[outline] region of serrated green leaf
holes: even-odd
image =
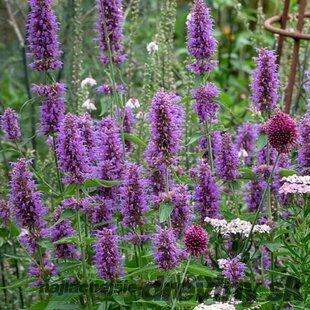
[[[188,268],[187,272],[190,273],[194,274],[208,277],[212,278],[216,278],[218,275],[218,273],[216,271],[212,270],[205,266],[200,264],[195,263],[191,263],[188,267]]]
[[[132,134],[126,133],[124,133],[124,139],[128,141],[130,141],[144,148],[147,148],[147,144],[138,137]]]
[[[74,243],[78,243],[78,237],[72,236],[70,237],[65,237],[57,241],[53,242],[55,244],[61,244]]]
[[[280,169],[278,173],[277,174],[282,177],[285,177],[295,175],[299,175],[299,173],[297,171],[288,169]]]
[[[240,173],[240,177],[239,175],[238,179],[252,180],[256,180],[257,178],[257,177],[250,168],[240,168],[236,171]]]
[[[257,140],[256,144],[256,148],[258,151],[262,149],[265,145],[266,146],[268,141],[267,136],[266,134],[260,134]]]
[[[86,181],[84,184],[85,189],[86,188],[95,187],[111,187],[119,185],[123,182],[121,181],[116,180],[114,181],[108,180],[90,179]]]
[[[25,279],[18,281],[11,285],[3,287],[0,287],[0,289],[13,289],[21,287],[33,282],[37,280],[37,278],[29,278]]]
[[[47,300],[42,300],[32,305],[29,309],[30,310],[45,310],[49,302],[48,298]]]
[[[196,142],[197,141],[201,138],[206,136],[205,134],[197,133],[195,133],[190,139],[187,145],[190,145]]]
[[[122,306],[126,306],[127,305],[124,300],[124,296],[120,295],[113,295],[113,299],[120,305]]]
[[[173,208],[173,207],[171,203],[163,203],[160,205],[159,214],[159,219],[160,223],[162,223],[166,221],[170,216],[172,212]]]

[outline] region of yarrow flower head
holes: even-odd
[[[207,163],[203,161],[201,161],[198,166],[197,171],[198,183],[195,189],[196,210],[201,217],[202,222],[205,217],[217,218],[219,215],[219,197],[220,199],[219,189]]]
[[[41,125],[40,134],[45,135],[52,133],[58,132],[60,124],[64,117],[65,112],[65,108],[64,99],[65,88],[64,84],[59,83],[55,83],[51,85],[34,85],[32,89],[41,97],[43,97],[42,104],[40,109],[41,113],[40,124]]]
[[[69,112],[65,117],[60,126],[59,132],[57,138],[57,151],[59,162],[59,166],[60,170],[68,174],[64,177],[63,182],[73,184],[81,184],[88,178],[90,171],[89,160],[86,147],[85,148],[83,137],[79,125],[79,119]]]
[[[213,304],[209,305],[201,304],[195,307],[193,310],[235,310],[236,308],[234,304],[223,302],[216,302]]]
[[[13,109],[9,108],[6,108],[1,118],[1,127],[5,134],[4,137],[9,140],[16,141],[21,137],[21,133],[17,114]]]
[[[32,175],[29,171],[28,167],[29,163],[29,160],[22,158],[15,163],[12,163],[13,168],[11,172],[11,179],[10,183],[11,189],[10,200],[12,203],[15,212],[15,216],[17,221],[20,225],[22,227],[34,229],[36,228],[40,230],[45,225],[44,218],[46,211],[41,198],[41,193],[36,190],[36,184],[32,179]]]
[[[238,256],[232,259],[220,259],[218,260],[219,268],[223,270],[222,273],[224,277],[231,281],[233,285],[235,285],[239,283],[245,276],[246,265],[245,264],[240,262],[240,256]]]
[[[222,135],[221,144],[221,148],[217,155],[215,159],[215,165],[217,174],[221,177],[224,182],[235,180],[237,176],[236,170],[238,169],[239,165],[238,153],[235,146],[232,142],[231,135],[228,133],[226,133]]]
[[[59,56],[61,55],[60,46],[57,36],[58,26],[55,13],[53,12],[52,5],[55,0],[29,0],[30,10],[28,18],[27,31],[28,31],[27,40],[28,40],[30,53],[27,55],[35,61],[30,66],[38,71],[56,70],[62,67],[62,62],[58,60]]]
[[[206,252],[207,247],[209,239],[207,232],[200,226],[199,225],[195,225],[186,230],[184,242],[186,248],[186,252],[196,257],[202,254],[205,254]]]
[[[96,236],[98,238],[95,243],[95,264],[98,272],[98,276],[106,280],[116,280],[122,273],[122,269],[123,261],[120,255],[118,247],[118,238],[113,229],[103,228],[103,230],[97,231]]]
[[[254,103],[254,106],[257,111],[271,111],[275,109],[278,96],[279,77],[278,76],[276,60],[276,56],[273,51],[271,51],[265,48],[261,48],[263,49],[258,49],[258,57],[254,57],[256,64],[256,69],[252,73],[253,78],[253,82],[251,86],[252,90],[252,99]]]
[[[310,194],[310,176],[301,176],[293,175],[291,176],[282,178],[283,185],[279,188],[279,193],[288,194]]]
[[[219,92],[216,86],[212,83],[206,83],[208,84],[202,86],[193,92],[193,96],[195,99],[194,110],[198,117],[201,123],[202,122],[211,122],[215,118],[217,110],[218,110],[219,106],[215,101],[215,98],[218,96]]]
[[[178,249],[177,246],[175,234],[171,228],[166,228],[162,229],[161,227],[157,227],[157,233],[153,237],[153,241],[155,253],[155,262],[159,265],[161,270],[167,271],[172,269],[176,267],[180,264],[181,254],[181,250]]]
[[[148,211],[146,193],[146,181],[141,177],[141,173],[142,167],[135,164],[131,163],[127,165],[124,175],[124,182],[121,187],[121,194],[120,198],[121,204],[121,212],[124,216],[122,223],[125,227],[129,227],[134,228],[137,226],[141,226],[145,223],[144,214]]]
[[[97,29],[96,29],[99,36],[96,40],[99,44],[98,48],[102,53],[100,57],[100,61],[104,64],[110,64],[110,59],[108,53],[109,49],[111,50],[113,63],[120,64],[124,62],[126,58],[126,54],[124,52],[124,46],[122,45],[123,33],[123,24],[124,14],[121,0],[97,0],[97,7],[99,15],[98,18]]]
[[[189,16],[187,25],[188,27],[188,48],[190,55],[194,57],[196,61],[196,63],[188,65],[188,69],[197,74],[203,74],[204,72],[208,72],[212,70],[216,62],[209,59],[215,54],[216,50],[217,43],[212,33],[213,29],[213,21],[210,15],[209,10],[206,6],[204,0],[195,0],[193,7]]]
[[[266,125],[266,131],[269,143],[275,149],[280,153],[288,153],[292,151],[296,147],[297,143],[298,132],[296,122],[288,115],[284,113],[279,112],[268,121]]]

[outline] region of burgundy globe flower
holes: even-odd
[[[196,225],[191,227],[186,231],[185,235],[185,239],[184,241],[186,249],[187,252],[196,257],[206,252],[207,245],[209,240],[207,232],[199,225]]]
[[[266,129],[267,134],[270,145],[280,153],[288,153],[292,151],[295,147],[297,143],[298,130],[296,122],[288,115],[282,112],[279,112],[267,122]]]

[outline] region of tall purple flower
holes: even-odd
[[[41,197],[41,193],[35,190],[37,186],[32,179],[32,173],[30,173],[28,169],[29,161],[24,158],[20,158],[16,163],[12,163],[13,168],[10,175],[11,179],[10,183],[11,189],[10,200],[13,206],[15,212],[15,216],[17,221],[20,225],[22,227],[28,228],[32,230],[35,229],[41,229],[45,223],[43,218],[46,213],[46,210],[43,204]]]
[[[255,150],[256,142],[258,134],[256,126],[252,124],[249,122],[245,122],[242,126],[238,128],[238,133],[236,141],[236,146],[239,152],[241,151],[245,151],[247,155],[245,158],[245,162],[248,166],[251,163],[253,154]]]
[[[29,0],[30,10],[27,27],[28,33],[27,37],[30,53],[27,55],[35,61],[30,66],[38,71],[44,71],[59,69],[63,64],[58,59],[62,52],[59,50],[60,44],[57,37],[58,26],[55,14],[54,13],[52,7],[54,0]]]
[[[33,85],[33,91],[37,93],[41,97],[43,97],[41,108],[41,112],[40,125],[41,125],[40,134],[45,135],[59,131],[60,124],[64,117],[65,112],[65,108],[64,99],[65,88],[64,84],[59,83],[55,83],[51,85]]]
[[[310,96],[310,71],[307,71],[306,74],[306,82],[305,86],[308,96],[308,98],[309,98]],[[310,118],[310,99],[309,99],[308,100],[307,109],[307,118]]]
[[[121,193],[120,197],[121,205],[121,212],[123,216],[122,224],[126,227],[134,228],[134,227],[143,225],[145,222],[144,215],[148,210],[147,204],[146,189],[146,182],[141,176],[142,167],[132,163],[129,163],[126,168],[124,175],[124,182],[121,187]]]
[[[240,262],[240,256],[236,256],[235,258],[231,259],[230,258],[226,259],[219,259],[218,261],[220,269],[223,269],[222,273],[224,277],[231,281],[233,285],[235,285],[239,283],[245,276],[245,272],[246,266],[245,264]]]
[[[276,57],[277,57],[274,52],[265,48],[257,49],[258,57],[254,57],[256,64],[256,69],[252,73],[253,79],[253,83],[251,84],[252,92],[252,101],[254,102],[254,106],[257,111],[271,111],[275,109],[278,97],[278,93],[279,79],[277,70]]]
[[[0,217],[4,226],[4,227],[8,227],[9,224],[11,220],[12,215],[12,211],[11,206],[8,200],[0,199]]]
[[[123,151],[122,144],[120,136],[120,130],[118,125],[116,121],[109,116],[102,119],[98,125],[97,133],[98,149],[98,158],[99,162],[97,168],[97,178],[105,180],[121,180],[123,172],[124,166]],[[115,187],[111,188],[101,188],[102,193],[106,198],[110,198],[114,197],[115,192],[116,188]]]
[[[95,243],[95,265],[97,269],[99,277],[100,277],[106,280],[116,280],[122,273],[122,264],[123,264],[118,247],[118,238],[113,229],[104,228],[96,233],[96,237],[98,238]]]
[[[159,265],[161,270],[167,271],[172,269],[176,267],[180,264],[181,252],[177,247],[176,238],[172,228],[166,228],[162,229],[161,227],[157,227],[157,233],[153,237],[153,242],[155,253],[155,262]]]
[[[195,189],[195,194],[194,194],[196,205],[196,211],[198,212],[202,222],[204,221],[205,217],[216,218],[219,216],[219,202],[220,198],[219,189],[207,163],[203,161],[198,164],[197,173],[198,183]]]
[[[231,135],[228,133],[226,133],[222,135],[221,144],[221,149],[218,153],[216,158],[215,159],[215,165],[217,174],[221,177],[224,182],[235,180],[237,177],[236,169],[239,167],[239,163],[238,154],[235,146],[232,142]]]
[[[83,138],[79,126],[79,121],[77,117],[70,113],[68,113],[65,117],[60,126],[59,132],[57,138],[57,151],[59,162],[59,166],[60,170],[68,174],[64,177],[63,182],[73,184],[82,184],[87,178],[90,171],[89,163],[89,159],[87,155],[87,150],[83,142]]]
[[[122,45],[123,33],[122,35],[123,27],[123,22],[124,14],[121,0],[97,0],[97,7],[99,15],[99,19],[97,25],[97,32],[100,36],[96,40],[99,44],[98,48],[102,53],[100,57],[100,61],[104,64],[110,64],[109,53],[109,44],[112,55],[112,62],[117,64],[121,64],[126,59],[126,55],[124,52],[124,46]]]
[[[97,144],[95,130],[94,126],[94,122],[90,114],[86,112],[79,118],[79,125],[81,133],[82,139],[83,137],[83,142],[87,152],[88,157],[90,161],[90,162],[94,162],[96,159],[96,154],[97,148],[96,150]]]
[[[211,133],[211,142],[213,158],[214,159],[219,151],[220,150],[221,134],[219,131],[215,131]],[[203,137],[199,139],[199,144],[198,151],[200,152],[204,151],[203,156],[202,154],[203,158],[204,158],[208,159],[209,156],[208,151],[208,141],[207,137]]]
[[[132,109],[127,107],[122,111],[123,117],[123,129],[124,133],[131,134],[135,133],[134,132],[134,128],[133,127],[135,123],[134,115],[133,114]],[[125,141],[126,152],[130,152],[132,149],[132,142],[130,141]]]
[[[181,149],[180,142],[182,131],[182,127],[184,119],[184,114],[181,105],[177,104],[180,98],[172,93],[167,93],[163,90],[161,90],[153,97],[149,119],[151,123],[150,134],[151,139],[148,146],[148,149],[145,154],[146,155],[146,159],[151,168],[155,167],[163,163],[163,164],[167,165],[171,164],[174,155]]]
[[[215,54],[216,50],[217,43],[212,33],[213,29],[213,21],[210,15],[209,9],[206,6],[204,0],[195,0],[193,7],[189,16],[187,26],[188,24],[188,46],[189,54],[194,57],[196,62],[188,66],[189,70],[197,74],[203,74],[204,72],[208,72],[212,70],[216,62],[209,59]]]
[[[21,133],[17,114],[13,109],[9,108],[6,108],[1,118],[1,127],[5,134],[4,137],[9,140],[16,141],[21,137]]]
[[[215,98],[218,97],[219,92],[217,87],[212,83],[207,83],[194,91],[193,94],[194,100],[195,98],[194,110],[198,117],[201,123],[202,122],[212,122],[214,119],[219,106],[215,101]]]
[[[310,118],[304,118],[300,121],[299,130],[299,145],[300,147],[298,151],[298,158],[299,168],[302,174],[305,175],[310,175]]]
[[[114,88],[112,84],[104,84],[97,88],[97,90],[98,92],[109,96],[113,94],[114,90]],[[124,86],[121,84],[119,84],[115,86],[115,91],[118,93],[123,95],[125,92]]]
[[[246,192],[245,199],[249,212],[256,212],[257,210],[262,197],[262,194],[266,186],[266,181],[262,179],[256,179],[258,180],[253,180],[249,181],[245,188]],[[263,209],[265,209],[265,204],[264,203]],[[255,173],[256,169],[254,169]],[[257,176],[260,177],[260,175]]]

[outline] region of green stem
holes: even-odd
[[[278,153],[270,174],[267,181],[263,194],[261,199],[253,221],[249,235],[246,240],[242,253],[242,257],[247,249],[248,245],[253,233],[253,230],[259,214],[261,211],[263,204],[264,201],[269,187],[275,170],[275,168],[278,162],[280,153]]]
[[[212,145],[212,141],[210,129],[211,129],[208,125],[207,121],[206,124],[207,134],[208,150],[208,155],[210,166],[210,168],[213,175],[214,169],[213,158]]]
[[[56,141],[54,135],[53,138],[53,146],[54,158],[56,169],[57,176],[58,188],[60,192],[62,199],[63,197],[63,187],[61,181],[59,167],[58,162],[58,158],[56,148]]]

